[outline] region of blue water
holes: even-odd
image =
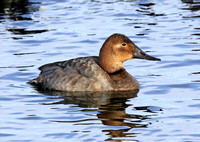
[[[118,142],[131,141],[164,141],[168,142],[181,141],[200,141],[200,57],[200,0],[127,0],[100,1],[96,0],[79,1],[65,0],[59,1],[53,0],[49,1],[39,0],[1,0],[0,5],[0,112],[0,141],[10,142],[17,141],[23,142],[42,141],[87,141],[114,141]],[[82,56],[88,56],[97,55],[101,46],[105,39],[113,33],[122,33],[128,36],[144,51],[151,55],[162,59],[161,63],[142,60],[134,60],[126,61],[124,65],[128,72],[132,75],[140,82],[141,86],[140,90],[126,94],[114,94],[96,93],[90,94],[78,93],[41,92],[26,82],[34,78],[39,74],[38,67],[46,63],[69,59]]]

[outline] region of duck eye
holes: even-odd
[[[126,43],[122,43],[122,46],[126,46]]]

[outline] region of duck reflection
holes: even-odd
[[[80,106],[78,107],[87,108],[97,108],[98,114],[96,115],[98,119],[102,122],[102,124],[109,126],[118,126],[116,127],[109,128],[105,130],[102,130],[102,132],[106,132],[108,133],[106,134],[111,136],[111,138],[106,140],[112,140],[114,137],[116,141],[117,137],[124,137],[128,136],[129,137],[137,134],[132,133],[128,133],[128,131],[134,128],[144,128],[148,126],[144,124],[142,124],[143,119],[148,119],[147,116],[130,114],[126,113],[126,108],[130,106],[130,104],[127,104],[128,100],[132,98],[137,97],[139,90],[132,90],[134,91],[124,92],[116,92],[112,93],[107,92],[85,93],[80,93],[58,92],[52,92],[50,93],[42,91],[46,95],[51,95],[62,96],[63,100],[58,102],[50,103],[49,103],[45,105],[62,104],[74,104]],[[117,127],[119,126],[127,126],[125,127]]]
[[[103,132],[107,132],[107,135],[109,135],[112,137],[106,141],[111,141],[114,137],[116,141],[117,139],[115,138],[120,137],[128,137],[131,135],[136,135],[136,133],[129,133],[128,131],[132,129],[133,128],[142,128],[146,127],[146,125],[140,124],[142,120],[146,118],[146,116],[138,115],[134,115],[126,113],[126,108],[131,105],[127,105],[126,102],[129,100],[127,99],[133,98],[137,96],[138,90],[136,91],[135,89],[135,92],[131,92],[133,93],[125,96],[127,97],[119,97],[118,94],[110,98],[108,103],[99,107],[99,114],[97,114],[98,119],[101,120],[104,125],[113,126],[127,126],[127,128],[125,129],[111,129],[103,130]],[[117,98],[115,97],[118,96]]]
[[[42,88],[34,86],[37,91],[45,95],[52,96],[58,96],[62,98],[63,100],[58,102],[52,103],[50,104],[74,104],[84,108],[93,108],[106,109],[117,108],[117,106],[124,109],[129,106],[126,103],[128,99],[132,98],[137,97],[137,93],[139,92],[139,89],[131,90],[133,91],[115,92],[70,92],[52,91],[47,91]]]

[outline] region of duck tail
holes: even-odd
[[[35,79],[33,79],[27,82],[29,84],[33,85],[37,85],[38,83],[38,81],[36,77]]]
[[[37,85],[42,84],[42,82],[44,79],[44,75],[40,74],[38,77],[31,80],[26,83],[28,83],[33,85]]]

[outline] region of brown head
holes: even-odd
[[[150,56],[137,47],[128,37],[122,34],[116,34],[118,33],[111,35],[103,44],[99,54],[100,65],[103,69],[109,73],[113,73],[118,71],[122,69],[124,69],[123,62],[129,59],[139,58],[140,59],[145,59],[149,60],[160,61],[160,59]]]

